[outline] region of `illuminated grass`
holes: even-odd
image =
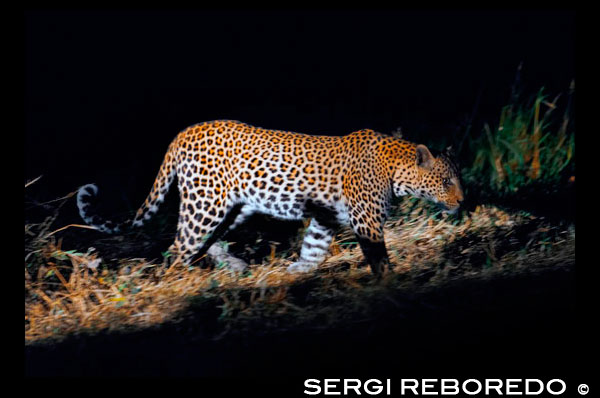
[[[322,327],[369,318],[373,300],[381,300],[387,289],[426,289],[460,278],[485,278],[498,273],[531,272],[537,268],[571,266],[574,261],[574,229],[557,228],[525,213],[508,213],[495,207],[478,206],[474,211],[459,217],[447,216],[432,212],[429,206],[406,200],[399,205],[395,216],[386,225],[386,243],[394,269],[386,275],[381,283],[375,283],[369,267],[362,266],[363,256],[350,230],[341,231],[331,245],[331,256],[315,272],[303,275],[289,275],[284,268],[297,258],[297,247],[293,248],[290,255],[273,250],[263,263],[253,265],[241,275],[222,267],[208,268],[174,266],[169,269],[141,258],[124,258],[107,264],[96,251],[88,248],[62,248],[60,235],[64,230],[48,236],[50,229],[46,224],[26,226],[26,234],[35,237],[26,246],[25,283],[25,338],[27,343],[49,338],[61,338],[71,333],[120,330],[153,326],[169,321],[175,321],[189,311],[211,314],[222,333],[259,326],[265,329],[293,328],[309,325]]]
[[[572,116],[573,111],[574,81],[566,96],[557,96],[552,99],[541,90],[529,100],[521,100],[515,95],[512,103],[502,108],[497,125],[492,127],[486,123],[481,135],[470,142],[471,165],[463,170],[463,174],[467,181],[484,189],[490,189],[501,194],[516,192],[525,187],[533,184],[554,186],[562,179],[574,180],[575,158],[575,128]]]

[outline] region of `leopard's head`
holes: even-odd
[[[446,212],[455,213],[460,206],[460,202],[464,200],[463,191],[461,186],[459,169],[453,159],[452,153],[450,148],[436,156],[433,155],[425,145],[417,145],[415,150],[414,163],[396,171],[394,178],[394,193],[397,195],[404,195],[409,194],[432,201],[442,208]]]

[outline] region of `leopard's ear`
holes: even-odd
[[[427,170],[429,170],[433,167],[434,163],[434,158],[430,151],[425,145],[419,144],[416,148],[416,162],[417,166],[421,167]]]
[[[455,155],[454,154],[453,148],[452,146],[448,146],[445,150],[445,154],[449,156]]]

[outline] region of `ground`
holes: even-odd
[[[29,225],[30,243],[41,246],[26,260],[26,373],[32,375],[177,375],[214,376],[261,374],[265,371],[288,376],[292,370],[386,372],[409,362],[413,367],[432,366],[428,358],[436,357],[436,366],[470,356],[475,363],[496,354],[499,362],[525,349],[535,354],[531,360],[559,358],[569,355],[568,344],[547,348],[546,343],[563,335],[575,317],[575,230],[573,222],[494,205],[475,205],[454,216],[445,215],[419,200],[404,200],[397,203],[386,225],[386,242],[394,268],[377,284],[349,230],[341,230],[331,246],[331,256],[316,272],[300,275],[286,274],[285,267],[294,260],[301,238],[302,224],[281,222],[258,216],[227,237],[230,251],[253,263],[243,275],[228,270],[225,264],[212,264],[205,258],[188,268],[163,268],[161,254],[172,236],[169,205],[164,219],[148,229],[123,236],[108,236],[74,225],[54,233],[52,225]],[[68,197],[62,201],[62,211],[74,200]]]

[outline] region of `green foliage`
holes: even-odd
[[[571,118],[574,81],[570,88],[566,101],[559,102],[560,95],[550,101],[543,88],[532,98],[527,101],[519,100],[518,96],[514,97],[512,103],[503,107],[497,125],[492,128],[486,123],[481,135],[470,143],[470,152],[472,156],[472,163],[463,173],[465,180],[485,188],[490,188],[500,194],[514,192],[533,183],[556,184],[568,173],[574,173],[575,157],[575,128]]]

